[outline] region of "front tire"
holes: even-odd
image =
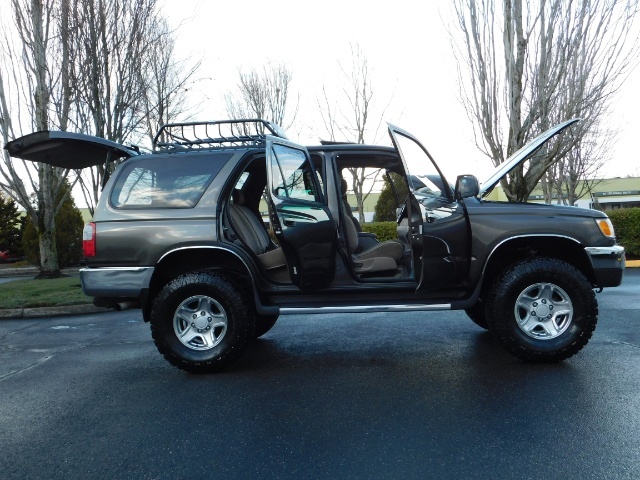
[[[550,258],[533,258],[519,261],[507,269],[490,290],[486,300],[486,314],[487,326],[495,338],[511,353],[517,357],[528,361],[539,362],[556,362],[571,357],[587,344],[592,335],[597,323],[598,307],[592,285],[581,271],[564,261]]]
[[[222,275],[205,272],[192,272],[180,276],[172,280],[160,291],[153,304],[150,320],[152,336],[159,351],[171,364],[186,371],[197,373],[214,372],[225,368],[240,356],[253,338],[254,330],[254,318],[235,283],[230,279]]]

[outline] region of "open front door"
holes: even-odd
[[[290,276],[294,284],[304,291],[308,291],[325,287],[333,281],[335,270],[336,236],[335,225],[331,218],[328,208],[324,203],[317,176],[309,157],[307,150],[303,147],[279,138],[267,136],[266,155],[270,209],[270,218],[276,235],[286,257]]]
[[[461,285],[469,269],[470,243],[470,236],[467,216],[463,206],[454,199],[453,190],[427,151],[414,136],[399,128],[389,124],[389,132],[396,150],[402,159],[408,180],[409,194],[399,221],[408,219],[413,263],[418,283],[417,291],[456,287]]]

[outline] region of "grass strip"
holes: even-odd
[[[27,308],[61,306],[88,304],[92,303],[92,298],[83,294],[79,277],[63,277],[65,278],[36,280],[34,279],[18,280],[0,284],[0,309]]]

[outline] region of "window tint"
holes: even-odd
[[[273,182],[273,192],[276,196],[310,201],[319,201],[320,199],[313,180],[314,172],[303,151],[281,145],[273,145],[273,157],[271,166]]]
[[[190,208],[195,206],[212,180],[229,158],[230,154],[218,154],[187,157],[151,158],[127,161],[120,173],[110,197],[111,204],[116,208]]]

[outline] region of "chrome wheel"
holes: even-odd
[[[212,349],[222,341],[227,331],[228,321],[226,313],[221,304],[209,296],[201,295],[195,295],[181,302],[174,313],[173,324],[174,332],[181,343],[190,349],[202,351]]]
[[[516,262],[507,268],[494,280],[485,298],[485,311],[489,331],[510,353],[523,360],[537,362],[557,362],[573,356],[587,344],[597,326],[598,307],[593,285],[581,271],[563,260],[545,257],[531,257]]]
[[[536,283],[523,290],[518,296],[515,303],[514,313],[519,327],[526,335],[534,339],[545,340],[555,339],[564,333],[572,324],[574,309],[569,295],[560,287],[552,283]]]
[[[188,272],[174,278],[163,287],[153,301],[150,318],[151,332],[156,346],[165,359],[173,365],[185,371],[196,373],[209,373],[221,371],[240,357],[252,340],[255,328],[255,315],[247,299],[251,297],[251,292],[243,292],[234,279],[219,272]]]

